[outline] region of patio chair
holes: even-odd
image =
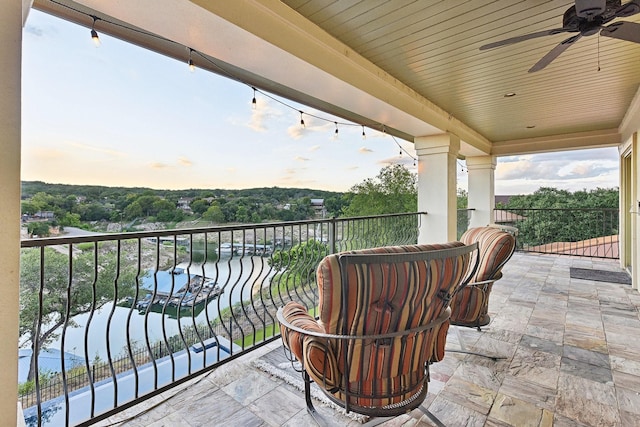
[[[472,274],[475,268],[473,251],[477,251],[477,245],[465,245],[459,241],[436,245],[409,245],[361,250],[329,255],[322,260],[316,271],[319,295],[318,320],[308,314],[308,309],[297,302],[290,302],[278,310],[277,316],[280,323],[284,347],[301,363],[308,411],[320,425],[324,423],[312,404],[310,390],[313,380],[329,399],[346,410],[372,417],[394,417],[418,407],[436,423],[442,425],[427,409],[420,406],[427,394],[430,365],[438,339],[443,351],[448,325],[450,299]],[[380,420],[371,420],[374,426]]]
[[[494,225],[472,228],[468,230],[461,236],[460,241],[466,244],[478,243],[479,247],[478,255],[479,259],[478,267],[469,284],[455,295],[451,304],[452,312],[450,320],[451,324],[460,326],[475,327],[480,331],[482,326],[489,324],[488,305],[493,283],[502,277],[502,268],[512,256],[515,250],[517,229],[513,227]]]

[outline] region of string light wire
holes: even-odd
[[[255,105],[255,95],[259,94],[290,109],[299,111],[300,115],[300,126],[305,127],[303,114],[308,116],[328,123],[333,122],[336,127],[334,134],[336,138],[338,134],[338,126],[361,126],[363,129],[363,137],[367,137],[364,131],[365,126],[375,130],[377,129],[387,136],[386,126],[380,122],[362,123],[344,122],[338,121],[299,110],[295,107],[272,95],[257,88],[246,82],[241,80],[211,58],[197,50],[187,47],[189,50],[189,64],[190,68],[193,66],[192,55],[197,55],[215,68],[223,75],[231,80],[245,85],[254,91],[254,97],[251,104]],[[104,23],[162,41],[173,44],[177,46],[184,46],[182,44],[150,32],[127,26],[117,22],[112,21],[92,15],[73,7],[55,0],[48,0],[59,6],[73,11],[79,14],[87,16],[93,19],[93,25],[95,25],[95,21],[100,20]],[[395,143],[400,147],[401,151],[406,153],[415,162],[417,159],[406,151],[398,142],[395,137],[391,135]],[[92,30],[92,39],[94,31],[96,30]]]

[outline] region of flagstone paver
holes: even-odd
[[[431,366],[431,383],[424,404],[448,426],[541,427],[640,426],[640,341],[636,338],[640,331],[640,294],[630,286],[570,278],[569,267],[574,267],[621,271],[616,261],[571,257],[516,253],[504,269],[504,277],[494,285],[489,308],[492,322],[480,332],[469,328],[450,328],[447,350],[461,350],[461,338],[466,350],[503,356],[507,359],[495,361],[481,356],[447,352],[444,360]],[[131,408],[96,425],[116,424],[129,427],[146,426],[295,426],[312,424],[312,418],[306,413],[303,393],[291,385],[256,368],[252,361],[280,346],[281,342],[277,341],[225,365],[197,380]],[[386,427],[433,426],[432,422],[418,409],[384,423]],[[335,425],[359,426],[358,422],[318,403],[318,410]]]

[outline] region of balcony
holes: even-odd
[[[640,344],[627,338],[640,326],[638,315],[640,296],[627,285],[571,279],[568,268],[573,267],[619,271],[616,261],[591,258],[525,253],[516,253],[504,269],[504,277],[495,284],[490,305],[493,322],[480,333],[473,330],[461,331],[465,342],[473,350],[508,356],[506,360],[494,361],[481,357],[448,352],[444,360],[431,366],[431,380],[429,394],[425,403],[447,426],[489,426],[627,426],[640,424]],[[121,422],[125,425],[214,425],[310,425],[313,420],[306,414],[303,393],[292,386],[254,366],[257,359],[281,346],[280,340],[269,344],[178,387],[96,424],[101,427]],[[433,425],[419,410],[415,411],[385,425]],[[334,417],[338,425],[358,425],[354,421],[336,413]],[[456,334],[450,331],[447,348],[458,349]],[[327,414],[332,409],[316,405]]]
[[[122,422],[126,425],[150,425],[160,421],[178,425],[240,425],[308,425],[303,394],[279,376],[272,376],[258,366],[266,357],[284,362],[274,312],[289,299],[316,305],[312,270],[322,256],[330,252],[382,245],[415,243],[423,213],[356,218],[33,240],[23,242],[23,255],[37,259],[36,298],[42,308],[52,276],[48,264],[52,259],[64,258],[60,316],[39,322],[42,343],[44,329],[58,321],[57,338],[42,347],[58,348],[57,372],[36,378],[33,393],[23,393],[21,401],[29,425],[108,425]],[[640,296],[627,285],[570,278],[570,267],[620,272],[619,263],[610,259],[526,253],[516,253],[492,292],[490,311],[492,323],[481,332],[469,329],[458,330],[468,349],[507,357],[498,361],[452,352],[431,368],[431,383],[426,405],[448,425],[575,425],[634,425],[640,422],[640,401],[635,390],[640,389],[640,346],[627,338],[639,324]],[[81,288],[82,279],[94,295],[84,313],[74,312],[68,303]],[[417,412],[403,416],[406,423],[431,424]],[[447,349],[459,349],[459,335],[451,330]],[[82,252],[95,261],[87,271],[81,266]],[[354,420],[335,414],[341,425]],[[36,358],[41,373],[46,359]],[[105,277],[110,291],[100,290]],[[95,301],[99,294],[112,300]],[[112,271],[102,267],[110,259]]]

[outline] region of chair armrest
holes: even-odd
[[[303,356],[303,350],[304,340],[308,332],[324,332],[324,330],[318,323],[315,318],[308,314],[306,307],[296,302],[290,302],[278,310],[278,319],[280,323],[280,329],[284,345],[301,361]]]
[[[485,280],[483,281],[473,282],[469,283],[468,287],[469,286],[480,286],[490,284],[492,284],[497,281],[500,277],[496,277],[498,278]]]
[[[277,313],[277,318],[281,325],[281,327],[309,336],[318,338],[342,340],[369,340],[393,338],[414,334],[435,328],[437,326],[448,320],[451,314],[451,310],[448,306],[438,318],[427,324],[418,327],[396,332],[390,333],[370,335],[349,335],[331,334],[318,331],[314,331],[297,326],[287,321],[283,313],[283,308],[280,308]]]

